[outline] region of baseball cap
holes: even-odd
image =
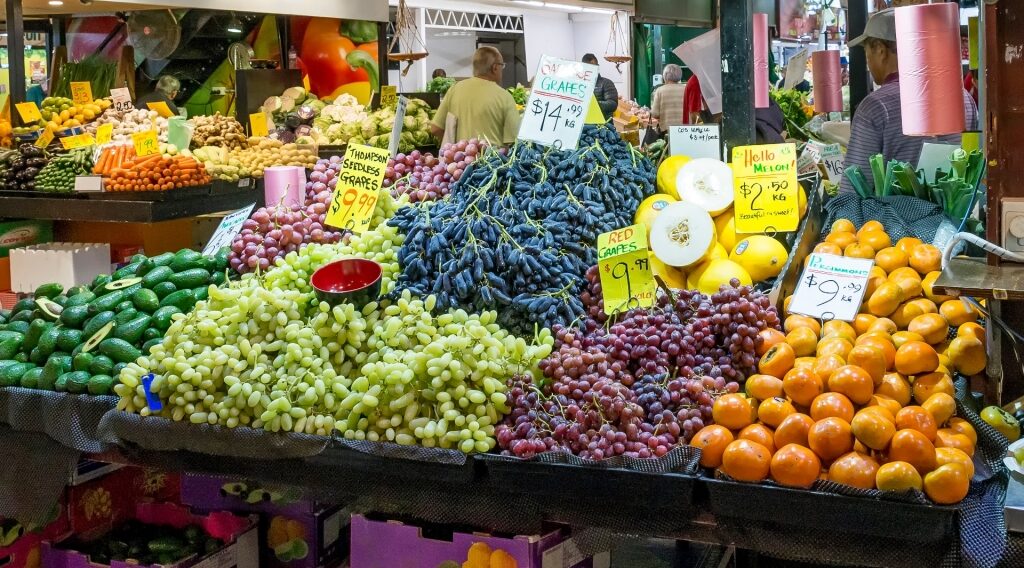
[[[868,38],[873,38],[890,41],[896,41],[895,23],[894,14],[894,8],[884,9],[871,15],[866,24],[864,33],[848,42],[848,47],[854,47],[861,44]]]

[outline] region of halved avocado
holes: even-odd
[[[50,321],[54,321],[59,318],[64,308],[52,300],[45,298],[36,298],[35,303],[44,318]]]
[[[142,282],[142,278],[138,277],[133,277],[129,278],[124,278],[109,283],[104,286],[105,290],[113,291],[123,289]]]
[[[80,353],[87,353],[95,347],[101,342],[102,342],[115,326],[115,321],[110,321],[101,328],[84,343],[82,345]]]

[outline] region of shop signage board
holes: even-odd
[[[267,116],[265,112],[257,112],[249,115],[250,126],[251,130],[251,135],[255,137],[266,137],[269,133],[269,128],[267,120]]]
[[[359,234],[366,231],[369,227],[382,184],[387,164],[390,157],[387,150],[363,145],[349,145],[340,171],[337,178],[338,182],[325,220],[325,224],[338,228],[344,228]]]
[[[677,156],[686,156],[692,159],[707,158],[722,160],[720,133],[720,125],[688,125],[669,127],[669,143],[670,155]]]
[[[114,110],[120,112],[127,112],[135,109],[134,107],[129,89],[125,87],[120,88],[115,88],[110,90],[113,103]]]
[[[392,130],[388,150],[389,156],[394,157],[398,151],[408,102],[407,97],[399,96],[397,105],[394,124],[395,126]]]
[[[604,310],[608,314],[639,307],[650,307],[654,305],[657,285],[652,274],[649,258],[647,232],[643,223],[617,230],[600,234],[597,241],[599,273],[604,297]]]
[[[798,229],[799,221],[796,151],[794,143],[737,147],[733,149],[732,164],[734,175],[734,209],[736,232],[744,234],[790,232]]]
[[[533,87],[526,105],[518,136],[522,140],[533,141],[547,146],[570,150],[577,147],[594,89],[599,70],[597,66],[547,56],[543,56],[533,83]]]
[[[226,215],[203,250],[203,255],[210,256],[214,256],[222,247],[229,246],[236,235],[240,232],[243,222],[248,219],[256,204],[255,202],[248,206],[241,208]]]
[[[42,120],[41,112],[35,102],[15,103],[15,106],[23,122],[27,124],[37,122]]]
[[[87,80],[82,82],[70,82],[70,88],[73,102],[77,105],[81,105],[90,103],[94,100],[91,89],[91,85]]]
[[[816,253],[812,253],[798,283],[789,307],[789,311],[823,320],[853,321],[858,313],[866,290],[870,272],[875,262],[871,259],[863,259]]]
[[[96,144],[96,141],[91,134],[87,133],[61,138],[61,143],[64,148],[69,150],[79,148],[91,146]]]

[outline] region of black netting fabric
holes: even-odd
[[[461,451],[448,449],[434,448],[429,448],[417,445],[407,446],[386,442],[376,442],[361,440],[351,440],[335,434],[332,438],[332,445],[374,456],[386,458],[417,461],[440,464],[463,465],[467,463],[467,455]]]
[[[44,524],[59,499],[80,455],[79,451],[57,443],[45,434],[38,432],[15,431],[5,425],[0,425],[0,452],[4,457],[4,465],[0,469],[0,518],[12,518],[23,524]]]
[[[913,236],[921,239],[925,242],[932,242],[942,221],[950,222],[939,205],[915,197],[905,196],[897,196],[862,198],[855,193],[841,193],[830,199],[824,206],[827,218],[823,227],[831,227],[836,220],[843,218],[848,219],[858,227],[870,220],[876,220],[882,223],[894,243],[905,236]]]
[[[106,448],[97,436],[97,428],[104,414],[116,407],[117,398],[112,396],[94,396],[52,392],[14,387],[0,388],[0,422],[10,425],[13,430],[44,433],[65,446],[89,453],[100,453]]]
[[[103,441],[113,444],[127,443],[151,451],[173,451],[184,450],[212,455],[269,460],[307,457],[319,454],[328,446],[331,438],[295,433],[272,433],[261,430],[241,427],[232,429],[218,426],[192,424],[188,422],[176,422],[160,417],[145,417],[115,410],[111,410],[103,418],[97,431]]]
[[[553,451],[541,453],[530,459],[524,459],[511,456],[492,454],[479,455],[482,460],[493,462],[504,462],[512,464],[535,462],[550,464],[563,464],[588,468],[611,469],[619,469],[647,473],[696,473],[701,456],[699,448],[688,446],[677,446],[663,456],[654,459],[650,458],[645,459],[622,455],[600,460],[586,459],[564,451]]]

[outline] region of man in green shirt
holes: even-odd
[[[442,140],[446,128],[452,127],[449,123],[454,121],[455,128],[454,140],[481,139],[497,145],[509,145],[515,142],[519,128],[520,116],[515,102],[510,94],[498,84],[505,66],[501,53],[495,47],[485,46],[476,50],[473,57],[474,77],[458,82],[449,89],[440,106],[431,125],[432,134]]]

